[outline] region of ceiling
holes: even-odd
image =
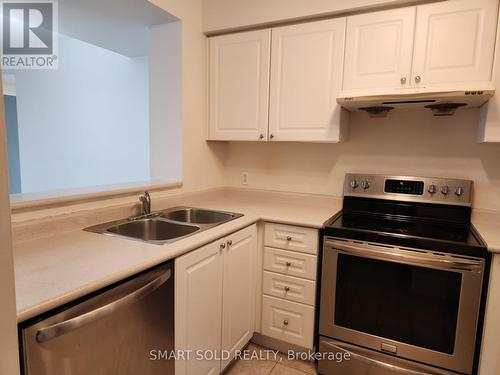
[[[60,33],[121,54],[132,57],[144,56],[148,54],[149,27],[177,21],[178,19],[146,0],[58,0],[59,28]]]

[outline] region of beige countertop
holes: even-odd
[[[81,228],[21,242],[14,245],[14,255],[18,322],[24,321],[132,275],[174,258],[261,220],[303,226],[320,228],[325,221],[341,209],[341,201],[328,199],[320,205],[318,198],[310,200],[301,198],[288,199],[253,198],[247,199],[238,194],[232,197],[223,196],[180,201],[177,205],[187,205],[243,213],[243,217],[169,244],[155,245],[109,236],[85,232]],[[154,209],[165,208],[152,206]]]
[[[111,220],[100,211],[97,216],[102,220],[90,222],[79,217],[67,224],[72,219],[58,219],[49,226],[45,223],[39,225],[33,232],[40,232],[57,227],[65,227],[63,232],[55,231],[53,235],[35,236],[31,233],[25,240],[18,242],[14,245],[14,254],[18,321],[24,321],[132,275],[179,256],[254,223],[260,220],[309,227],[320,228],[325,221],[341,209],[341,199],[319,196],[269,192],[261,193],[235,192],[193,195],[183,199],[177,197],[163,202],[153,201],[153,209],[157,210],[179,205],[209,208],[241,213],[243,217],[175,242],[163,245],[155,245],[86,232],[81,229],[88,225]],[[500,214],[496,212],[474,211],[472,222],[488,245],[489,251],[500,253]]]
[[[475,227],[486,243],[490,252],[500,253],[500,213],[495,211],[487,211],[480,210],[476,211],[473,211],[472,222]]]

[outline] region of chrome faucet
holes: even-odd
[[[138,197],[142,205],[141,214],[144,215],[150,215],[151,213],[151,198],[148,192],[146,191]]]

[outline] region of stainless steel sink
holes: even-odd
[[[145,241],[166,241],[182,237],[198,231],[201,228],[197,226],[180,224],[162,220],[158,220],[157,218],[150,218],[131,221],[113,226],[107,229],[108,232],[121,236],[134,238]]]
[[[160,217],[179,222],[198,224],[218,224],[226,222],[231,220],[235,218],[238,214],[226,212],[215,211],[203,209],[191,208],[180,208],[172,211],[168,211],[160,213]]]
[[[163,244],[175,241],[185,237],[211,228],[242,216],[241,214],[188,207],[174,207],[168,209],[137,217],[114,221],[92,226],[84,229],[86,231],[102,234],[121,237],[128,239],[156,244]]]

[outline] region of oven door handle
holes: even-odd
[[[355,347],[346,344],[340,345],[329,342],[324,342],[328,345],[337,350],[339,350],[350,355],[350,356],[355,358],[363,362],[390,370],[396,373],[408,375],[435,375],[428,372],[423,372],[409,369],[388,363],[386,363],[376,359],[370,358],[359,353],[356,354]]]
[[[373,256],[377,258],[406,261],[410,261],[419,265],[427,266],[432,265],[436,265],[440,267],[444,267],[450,269],[457,269],[469,271],[481,272],[482,268],[482,262],[478,260],[466,259],[446,259],[442,257],[417,256],[417,255],[404,254],[399,252],[393,252],[381,249],[372,249],[363,247],[359,247],[346,244],[334,242],[327,243],[334,249],[337,249],[346,253],[361,256]]]

